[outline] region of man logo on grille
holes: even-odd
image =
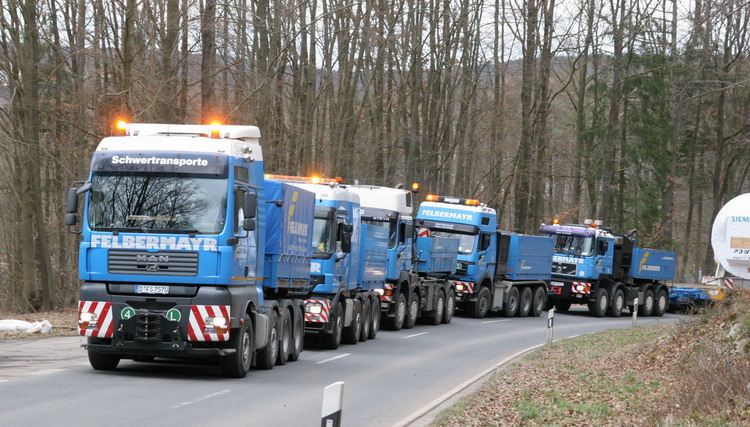
[[[159,268],[159,264],[155,263],[151,264],[147,264],[146,269],[148,271],[154,272],[159,271],[160,267]]]

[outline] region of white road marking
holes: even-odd
[[[199,397],[193,401],[181,402],[180,404],[172,406],[170,409],[178,409],[182,407],[197,403],[205,400],[225,394],[231,391],[231,389],[226,389],[221,391],[209,394]]]
[[[343,354],[326,359],[316,362],[316,364],[321,364],[325,363],[338,359],[349,356],[350,354],[351,353],[346,353],[344,354]]]
[[[45,375],[60,372],[61,372],[65,369],[46,369],[48,370],[43,370],[31,372],[29,372],[29,375],[39,376],[40,375]]]
[[[422,332],[420,333],[414,334],[403,337],[405,339],[416,337],[422,335],[429,333],[427,332]]]
[[[509,319],[499,319],[501,320],[484,321],[483,321],[480,323],[487,324],[491,323],[506,322],[511,320]]]

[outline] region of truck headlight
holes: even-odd
[[[228,323],[226,318],[222,317],[214,317],[210,320],[212,320],[211,324],[212,324],[214,328],[219,329],[226,329]]]
[[[79,323],[89,323],[96,322],[97,320],[97,315],[96,313],[86,312],[81,312],[79,315]]]
[[[312,303],[314,304],[308,304],[306,307],[306,311],[310,314],[321,314],[323,309],[322,304],[316,303]]]
[[[465,290],[465,286],[462,284],[456,284],[455,287],[456,291],[463,292]]]
[[[380,288],[379,289],[375,289],[374,292],[381,296],[383,296],[385,293],[384,289]]]

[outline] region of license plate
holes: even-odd
[[[136,293],[141,294],[169,294],[169,286],[142,285],[136,285]]]
[[[553,286],[557,286],[561,287],[565,285],[563,284],[565,283],[556,281],[552,281],[549,283]]]

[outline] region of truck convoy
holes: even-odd
[[[702,278],[702,285],[693,285],[675,286],[670,288],[669,297],[670,309],[711,303],[725,297],[726,293],[739,288],[750,289],[750,193],[735,197],[723,206],[716,216],[712,228],[711,243],[717,268],[715,276]]]
[[[551,270],[554,239],[544,236],[531,236],[497,231],[497,211],[482,204],[478,200],[432,195],[428,195],[426,201],[420,205],[417,216],[417,236],[428,236],[459,239],[456,271],[449,274],[456,291],[457,306],[477,318],[484,318],[490,310],[498,310],[505,316],[540,316],[545,306],[545,296],[547,292],[547,283],[551,276]]]
[[[266,175],[271,178],[282,180],[300,189],[315,194],[315,216],[312,245],[314,251],[309,273],[311,281],[309,286],[294,293],[295,297],[305,299],[305,329],[307,334],[318,335],[322,346],[331,349],[338,348],[341,342],[352,344],[375,337],[380,327],[379,297],[377,290],[382,289],[385,282],[386,256],[389,236],[389,230],[376,224],[364,223],[362,219],[359,196],[343,187],[334,179],[272,175]]]
[[[666,288],[661,282],[674,276],[674,253],[636,248],[632,236],[618,236],[600,226],[543,226],[541,237],[498,231],[496,211],[476,200],[429,195],[413,217],[413,192],[404,189],[362,185],[341,185],[340,180],[265,175],[259,128],[252,126],[127,124],[117,136],[103,138],[93,154],[87,181],[75,183],[68,193],[66,223],[70,231],[80,235],[79,258],[80,293],[78,324],[93,369],[115,370],[122,358],[148,362],[155,357],[199,357],[216,359],[225,377],[244,377],[252,366],[265,369],[299,359],[306,335],[316,335],[324,348],[376,338],[382,319],[390,329],[411,328],[420,317],[432,324],[451,323],[456,306],[481,319],[494,309],[507,316],[540,316],[548,299],[561,311],[573,303],[587,303],[594,315],[617,314],[639,296],[642,314],[662,315],[666,306]],[[746,273],[750,238],[732,231],[725,269],[741,277]],[[81,195],[84,201],[80,226],[77,215]],[[731,224],[730,230],[747,230]]]
[[[79,275],[82,282],[78,312],[80,334],[88,337],[86,347],[91,365],[98,370],[114,370],[122,358],[147,361],[159,356],[217,357],[223,375],[243,378],[253,364],[265,370],[298,358],[302,350],[304,301],[291,295],[309,287],[313,224],[315,217],[314,194],[288,184],[264,179],[259,128],[252,126],[220,126],[133,124],[125,126],[123,136],[103,138],[93,155],[88,180],[69,190],[67,226],[76,226],[78,197],[85,194],[79,258]]]
[[[665,281],[674,280],[676,260],[675,252],[636,247],[635,229],[626,235],[616,235],[610,229],[602,227],[600,221],[585,220],[583,225],[573,224],[561,225],[556,221],[550,225],[542,225],[540,232],[556,238],[553,262],[552,278],[548,295],[549,306],[561,311],[567,311],[572,304],[587,304],[591,314],[597,317],[608,315],[615,317],[620,316],[626,304],[632,310],[638,309],[641,316],[661,316],[666,312],[668,301],[668,291]],[[634,307],[637,296],[639,307]]]
[[[385,276],[386,282],[380,290],[380,307],[385,325],[392,330],[413,327],[418,318],[423,317],[429,324],[451,323],[455,308],[455,288],[447,276],[455,272],[458,252],[459,240],[455,238],[420,236],[414,235],[414,226],[412,202],[413,198],[412,191],[396,188],[362,185],[351,185],[346,188],[360,197],[363,223],[382,226],[389,230],[389,235]]]

